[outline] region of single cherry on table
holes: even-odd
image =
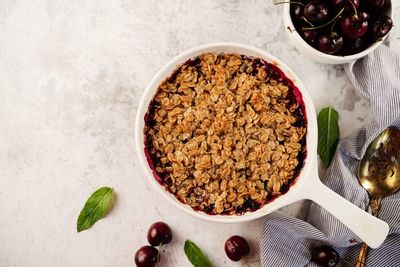
[[[340,257],[336,250],[329,246],[325,245],[319,245],[321,246],[314,247],[311,252],[312,256],[311,260],[318,264],[319,266],[324,267],[333,267],[337,265],[340,261]]]
[[[135,259],[135,263],[137,267],[155,267],[158,262],[160,258],[159,252],[156,248],[147,245],[140,248],[136,253],[134,259]]]
[[[244,257],[249,254],[250,250],[249,244],[248,243],[243,237],[236,235],[231,237],[225,242],[225,251],[228,257],[233,261],[238,261],[242,259]]]
[[[172,232],[170,228],[166,223],[162,222],[157,222],[153,224],[152,224],[149,229],[147,235],[148,242],[153,246],[157,246],[167,244],[172,240]]]

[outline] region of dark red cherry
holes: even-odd
[[[356,38],[358,39],[350,40],[348,39],[344,40],[344,44],[343,51],[344,54],[349,55],[355,54],[361,52],[365,47],[365,40],[362,38]]]
[[[364,3],[363,3],[366,9],[373,11],[375,11],[381,8],[385,5],[385,0],[364,0]]]
[[[358,12],[357,16],[351,13],[344,15],[340,21],[340,28],[342,33],[346,38],[351,39],[356,39],[362,37],[368,30],[368,20],[369,16],[367,13],[363,12]]]
[[[172,239],[172,232],[170,228],[166,223],[162,222],[157,222],[153,224],[152,224],[149,229],[147,235],[148,242],[153,246],[158,246],[162,244],[168,244]]]
[[[235,235],[235,236],[230,237],[225,243],[225,251],[228,257],[233,261],[238,261],[243,257],[249,254],[250,250],[249,244],[247,242],[243,237]]]
[[[157,249],[151,246],[142,246],[136,253],[134,258],[136,266],[139,267],[155,267],[158,262],[160,258],[160,256]]]
[[[329,19],[330,15],[329,9],[327,5],[324,1],[310,1],[304,8],[304,16],[309,22],[314,23],[321,23],[325,22]]]
[[[386,35],[391,29],[393,25],[393,22],[391,18],[385,15],[381,15],[372,19],[370,27],[369,32],[370,37],[375,41],[380,39]]]
[[[361,18],[362,20],[367,21],[370,19],[370,14],[368,12],[364,11],[360,12],[358,14]]]
[[[317,33],[315,30],[305,30],[307,31],[303,31],[302,34],[303,39],[308,43],[313,46],[316,45],[317,41],[318,34]]]
[[[344,42],[342,36],[338,34],[340,33],[334,32],[329,32],[327,33],[322,35],[318,38],[318,42],[317,47],[319,51],[329,54],[336,54],[342,49]]]
[[[322,245],[320,246],[314,247],[311,252],[312,256],[311,260],[323,267],[333,267],[337,265],[340,261],[340,257],[338,253],[331,247],[326,245]]]
[[[343,8],[346,9],[343,11],[348,12],[349,10],[349,12],[354,14],[354,7],[357,11],[360,5],[360,0],[332,0],[332,5],[337,12]]]
[[[291,7],[291,12],[292,18],[293,18],[297,20],[302,20],[304,17],[304,12],[303,14],[304,9],[304,5],[296,4],[292,4]]]

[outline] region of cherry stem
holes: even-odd
[[[304,7],[305,5],[303,3],[295,1],[285,1],[283,2],[278,2],[274,3],[274,5],[285,4],[287,3],[292,4],[296,4],[300,5]]]
[[[348,0],[351,4],[355,13],[355,18],[358,19],[358,16],[357,9],[352,0]]]
[[[313,27],[315,26],[304,17],[301,19],[303,20],[307,23],[312,27]]]
[[[287,2],[277,2],[273,4],[276,5],[288,3],[291,4],[296,4],[300,5],[304,7],[305,5],[303,3],[295,1],[287,1],[289,2],[285,1]],[[303,20],[312,27],[313,27],[315,26],[304,17],[301,19]]]
[[[338,16],[337,19],[336,18],[332,24],[331,28],[331,32],[333,32],[333,30],[339,18]]]
[[[331,32],[333,32],[333,29],[336,24],[337,20],[335,21],[334,21],[331,27]]]
[[[161,250],[161,249],[163,245],[161,242],[160,245],[159,245],[157,250],[158,250],[157,256],[157,260],[156,267],[160,266],[159,265]]]
[[[307,27],[302,29],[303,31],[308,30],[312,30],[322,28],[330,24],[338,19],[343,12],[344,10],[344,8],[342,8],[334,18],[328,22],[322,25],[314,27]]]

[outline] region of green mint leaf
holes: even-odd
[[[326,167],[329,166],[333,158],[339,139],[340,135],[338,123],[339,115],[337,111],[331,107],[326,107],[321,110],[318,115],[317,122],[318,120],[318,146],[317,150],[320,157]]]
[[[195,267],[214,267],[214,266],[210,261],[208,258],[201,250],[197,245],[190,240],[186,240],[184,245],[184,249],[185,253],[189,260],[193,265]]]
[[[112,207],[114,203],[115,199],[115,195],[113,189],[109,187],[102,187],[94,192],[88,199],[78,218],[77,223],[77,232],[80,232],[89,228],[96,222],[100,219],[106,216],[109,211]]]

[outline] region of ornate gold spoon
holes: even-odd
[[[394,193],[400,189],[400,129],[389,127],[382,132],[368,147],[362,160],[359,167],[359,171],[358,175],[360,184],[364,187],[369,194],[370,200],[371,212],[373,216],[377,216],[381,203],[382,198]],[[368,247],[364,242],[361,247],[356,267],[361,267],[365,266],[366,252],[367,254]]]

